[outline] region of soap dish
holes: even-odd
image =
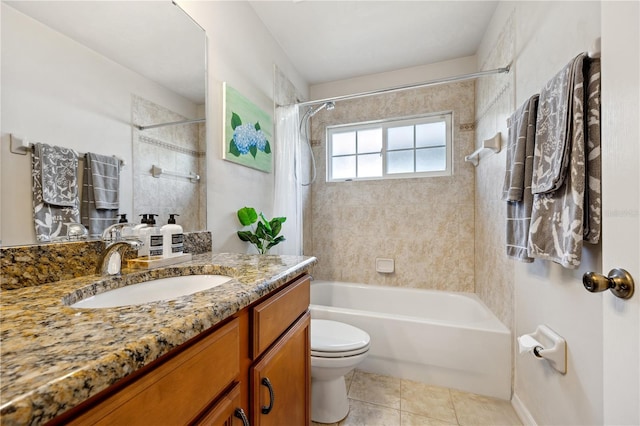
[[[141,269],[147,269],[166,266],[189,261],[192,259],[192,254],[189,253],[177,256],[165,258],[161,256],[157,256],[136,258],[128,260],[128,265],[130,268]]]

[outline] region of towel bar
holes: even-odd
[[[479,155],[483,150],[488,149],[496,153],[500,152],[501,148],[501,134],[499,131],[493,138],[483,141],[482,147],[479,148],[475,151],[469,155],[465,156],[465,161],[470,162],[475,166],[477,166],[479,162]]]
[[[191,172],[188,174],[167,170],[153,164],[151,171],[153,177],[158,178],[163,174],[178,177],[183,177],[191,180],[191,182],[196,183],[200,180],[200,176],[198,174]]]
[[[34,145],[36,142],[31,141],[26,138],[20,137],[14,134],[10,134],[10,150],[12,154],[26,155],[28,152],[33,150]],[[126,164],[125,160],[115,155],[112,156],[119,160],[121,168],[124,168]],[[78,159],[83,160],[85,155],[86,154],[81,152],[77,151],[76,152]]]

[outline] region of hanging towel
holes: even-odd
[[[573,87],[571,103],[571,118],[569,122],[568,166],[560,187],[554,191],[543,193],[534,193],[528,248],[530,257],[552,260],[568,268],[576,268],[580,265],[584,230],[584,218],[586,170],[585,163],[585,127],[584,115],[585,99],[589,99],[584,87],[584,59],[586,55],[579,55],[573,69]],[[545,155],[545,150],[538,150],[538,131],[536,137],[536,148],[534,152],[534,176],[535,172],[536,156]],[[538,165],[543,160],[538,157]],[[541,124],[538,117],[537,124]]]
[[[103,231],[109,226],[117,222],[119,203],[119,160],[113,157],[90,153],[86,153],[84,160],[84,178],[82,196],[82,224],[89,229],[89,236],[101,236]]]
[[[529,257],[527,248],[533,198],[531,191],[531,182],[535,136],[536,115],[539,96],[534,95],[516,110],[508,120],[508,141],[506,157],[506,168],[503,192],[503,199],[507,201],[506,244],[507,256],[525,262],[533,262],[533,258]]]
[[[535,153],[533,163],[532,190],[533,194],[549,193],[557,190],[561,187],[566,176],[569,161],[571,140],[571,125],[576,75],[583,77],[582,66],[586,54],[582,53],[569,62],[560,72],[545,85],[540,94],[536,126],[536,132]]]
[[[39,242],[48,242],[66,235],[66,229],[62,226],[68,223],[76,223],[80,222],[80,216],[77,183],[77,171],[78,161],[76,152],[70,149],[37,143],[33,146],[32,159],[32,173],[33,213],[36,237]]]
[[[39,143],[33,147],[38,150],[41,168],[41,177],[42,197],[43,201],[49,204],[65,207],[75,207],[78,196],[78,184],[77,179],[78,159],[75,150]]]
[[[111,210],[119,208],[119,160],[112,156],[106,156],[92,153],[88,153],[90,167],[92,178],[94,198],[97,209],[107,209]]]
[[[587,184],[585,216],[584,240],[592,244],[598,243],[601,231],[601,158],[600,143],[601,139],[600,120],[600,59],[594,59],[589,61],[588,71],[587,108],[586,114],[587,136],[586,150]]]

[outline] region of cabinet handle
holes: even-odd
[[[268,378],[264,377],[266,378],[262,378],[261,383],[262,385],[267,387],[269,391],[270,402],[268,407],[264,406],[261,408],[262,414],[269,414],[273,407],[275,397],[272,385]]]
[[[241,408],[236,408],[234,412],[234,416],[241,419],[242,420],[243,426],[250,426],[250,424],[243,409]]]

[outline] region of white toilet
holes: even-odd
[[[311,366],[312,386],[311,417],[312,421],[320,423],[335,423],[345,418],[349,411],[349,407],[344,376],[352,370],[366,358],[369,349],[370,337],[365,331],[345,323],[328,320],[311,319]]]

